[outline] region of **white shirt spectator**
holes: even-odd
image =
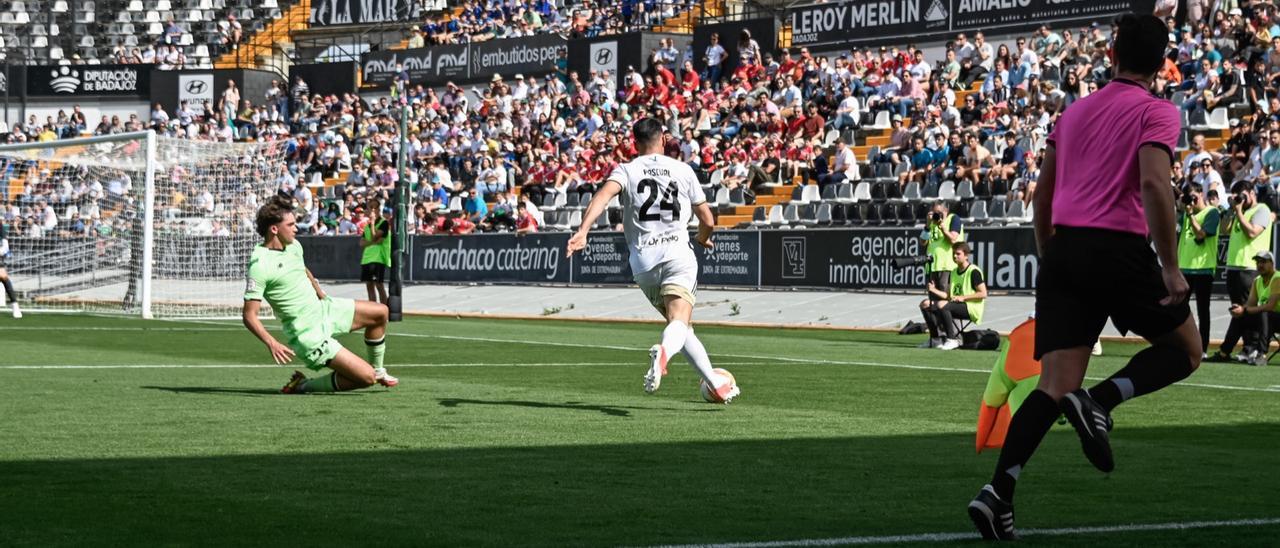
[[[706,47],[707,65],[709,67],[713,67],[720,64],[723,56],[728,52],[719,44],[714,44]]]
[[[844,150],[837,152],[833,168],[833,172],[843,172],[847,180],[852,181],[859,180],[859,174],[856,157],[851,147],[844,147]]]

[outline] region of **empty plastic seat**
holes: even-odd
[[[799,224],[800,220],[799,211],[799,205],[792,203],[785,206],[783,210],[783,219],[790,225]]]
[[[988,218],[994,221],[1003,221],[1006,216],[1006,202],[1002,197],[998,197],[990,202],[988,214]]]
[[[729,189],[722,187],[720,187],[715,194],[714,206],[719,207],[727,206],[730,204]]]
[[[769,225],[767,213],[764,207],[756,207],[753,212],[753,215],[751,223],[754,226],[760,227]]]
[[[871,184],[867,182],[859,182],[854,189],[854,199],[858,202],[868,201],[872,200],[871,191]]]
[[[134,12],[140,12],[144,10],[143,2],[140,0],[130,0],[127,6],[125,11]]]
[[[745,193],[742,188],[733,188],[729,193],[729,204],[735,206],[746,205],[746,198]]]
[[[798,185],[792,190],[790,202],[795,203],[805,203],[806,201],[804,197],[804,189],[806,185]]]
[[[942,200],[955,200],[957,196],[955,183],[951,181],[945,181],[940,185],[937,197]]]
[[[820,204],[814,203],[810,203],[800,207],[799,218],[799,222],[807,226],[813,226],[818,224],[818,209]]]
[[[921,199],[921,190],[919,182],[909,182],[902,193],[902,199],[909,201],[916,201]]]
[[[840,183],[836,189],[836,201],[843,203],[851,203],[856,202],[853,183]]]
[[[802,191],[802,203],[815,203],[821,201],[822,197],[819,188],[815,185],[805,185],[801,187]]]
[[[828,202],[837,200],[837,187],[842,185],[829,185],[822,189],[821,194],[821,201]]]
[[[829,212],[830,214],[830,219],[828,224],[832,226],[841,226],[848,223],[848,211],[851,206],[848,204],[838,203],[836,204],[826,204],[830,206]]]
[[[972,207],[971,205],[967,219],[968,222],[978,224],[984,224],[990,221],[987,211],[987,202],[981,200],[973,201]]]
[[[783,206],[779,205],[774,205],[769,209],[768,218],[768,223],[773,226],[778,226],[787,225],[783,215]]]
[[[577,192],[570,192],[566,194],[566,201],[565,208],[577,208],[581,206],[581,194]]]
[[[968,180],[965,180],[960,182],[956,189],[956,198],[963,200],[971,200],[975,198],[972,181]]]

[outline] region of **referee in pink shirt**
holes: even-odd
[[[1077,431],[1087,459],[1103,473],[1115,468],[1109,443],[1110,411],[1125,400],[1160,390],[1189,376],[1198,367],[1203,349],[1187,303],[1189,288],[1178,267],[1174,199],[1169,177],[1180,130],[1179,110],[1171,103],[1150,94],[1154,76],[1162,68],[1169,29],[1156,16],[1131,14],[1119,17],[1113,53],[1114,78],[1103,89],[1073,104],[1060,118],[1049,136],[1034,200],[1036,237],[1042,262],[1037,282],[1035,357],[1043,363],[1038,388],[1029,395],[1013,417],[992,479],[969,504],[968,513],[984,539],[1014,539],[1013,496],[1018,477],[1060,412],[1065,415]],[[1091,349],[1109,318],[1121,332],[1134,332],[1152,343],[1115,374],[1087,390],[1082,389]]]

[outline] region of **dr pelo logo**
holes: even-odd
[[[52,78],[49,84],[53,90],[58,93],[74,93],[80,85],[81,81],[79,77],[79,72],[64,66],[59,69],[52,70]]]

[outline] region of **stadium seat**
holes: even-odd
[[[559,231],[568,231],[571,227],[571,219],[568,211],[553,211],[548,221],[553,229]],[[555,221],[550,221],[552,217]]]
[[[790,202],[798,204],[806,203],[804,196],[804,190],[807,185],[797,185],[792,191],[790,199]]]
[[[140,0],[131,0],[127,5],[125,11],[134,12],[140,12],[144,10],[143,2]]]
[[[774,205],[770,207],[768,215],[768,224],[775,227],[786,225],[786,221],[783,215],[783,205]]]
[[[582,222],[582,210],[574,210],[568,213],[568,229],[575,229],[581,226]]]
[[[736,188],[729,191],[729,205],[738,206],[746,205],[746,198],[744,190],[741,188]]]
[[[837,201],[837,188],[842,185],[827,185],[821,192],[821,201],[826,202],[832,202]]]
[[[879,208],[879,204],[869,203],[861,203],[856,205],[856,209],[851,209],[849,216],[851,223],[857,226],[878,226],[880,223]]]
[[[816,226],[818,223],[818,210],[821,204],[815,203],[809,203],[802,206],[799,211],[799,222],[806,226]],[[830,216],[828,210],[828,219]]]
[[[847,213],[850,207],[849,204],[838,203],[836,204],[826,204],[831,206],[829,210],[830,218],[828,224],[832,226],[842,226],[848,223]]]
[[[839,133],[836,129],[831,129],[826,132],[823,144],[824,147],[830,147],[835,144],[836,141],[839,137]]]
[[[581,207],[581,194],[577,192],[568,192],[566,194],[566,198],[565,209],[577,209]]]
[[[975,197],[972,181],[966,179],[960,182],[956,188],[955,195],[956,198],[962,200],[973,200]]]
[[[867,182],[859,182],[854,189],[854,202],[863,202],[872,200],[871,189],[871,184]]]
[[[1004,223],[1006,216],[1006,201],[1003,196],[999,196],[992,199],[989,206],[988,217],[992,223]]]
[[[715,185],[720,185],[723,181],[725,174],[725,168],[720,168],[713,172],[710,177],[709,183],[714,186]]]
[[[951,181],[944,181],[939,188],[937,198],[943,200],[951,201],[956,199],[956,194],[955,183]]]
[[[884,202],[887,198],[887,189],[888,185],[895,184],[897,183],[876,182],[876,183],[871,184],[870,195],[871,200],[878,202]]]
[[[765,208],[761,206],[754,209],[752,218],[751,225],[757,227],[766,227],[770,225]]]
[[[65,13],[69,11],[68,3],[64,0],[58,0],[53,3],[51,10],[54,13]]]
[[[846,217],[846,225],[855,226],[862,226],[866,224],[865,217],[867,210],[865,206],[868,204],[848,204],[845,209]]]
[[[804,185],[798,188],[801,189],[801,202],[806,204],[820,202],[822,198],[820,191],[817,185]]]
[[[783,210],[783,220],[789,225],[796,225],[800,223],[799,208],[797,204],[792,203],[786,205]]]
[[[857,201],[855,197],[854,186],[852,183],[844,182],[837,185],[836,194],[836,201],[842,203],[853,203]]]
[[[883,110],[876,113],[874,123],[871,125],[863,128],[869,130],[883,130],[891,128],[891,118],[889,113],[887,110]]]
[[[907,201],[919,201],[921,198],[921,192],[920,183],[916,182],[909,182],[902,193],[902,198]]]
[[[965,221],[974,224],[987,224],[990,220],[987,211],[987,202],[981,200],[977,200],[972,203]]]
[[[598,216],[595,223],[596,224],[592,227],[596,230],[610,230],[611,228],[609,220],[609,216],[607,212],[605,212]]]
[[[1024,203],[1020,200],[1013,200],[1008,206],[1005,218],[1006,224],[1015,225],[1029,221],[1026,217],[1026,211]]]
[[[729,189],[720,186],[714,195],[714,201],[711,205],[714,207],[725,207],[730,204]]]
[[[885,195],[886,199],[892,201],[903,201],[902,186],[895,182],[890,182],[886,183],[883,183]]]

